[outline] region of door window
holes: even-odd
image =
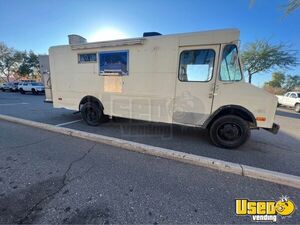
[[[289,96],[292,98],[297,98],[297,95],[294,93],[293,93]]]
[[[221,67],[220,78],[221,81],[238,81],[242,79],[242,74],[239,60],[238,55],[238,53],[236,45],[228,45],[224,47],[223,52]]]
[[[186,50],[182,52],[180,56],[179,75],[179,80],[185,82],[203,82],[210,81],[212,77],[214,64],[215,54],[214,50],[210,49],[205,49],[207,50]]]

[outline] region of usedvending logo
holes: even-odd
[[[240,199],[236,199],[236,215],[239,216],[250,216],[252,220],[252,221],[263,222],[277,222],[279,215],[281,218],[293,216],[291,215],[296,211],[296,206],[294,202],[286,196],[282,196],[278,201],[266,201],[262,200],[256,201],[257,200]]]

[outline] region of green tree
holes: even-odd
[[[288,0],[288,4],[286,5],[285,10],[286,15],[287,15],[299,8],[300,8],[300,0]]]
[[[297,65],[298,65],[296,54],[296,51],[290,50],[286,45],[282,44],[271,44],[264,40],[257,40],[257,41],[247,44],[241,54],[244,65],[244,69],[248,72],[249,79],[249,83],[253,82],[252,81],[252,76],[257,73],[270,71],[272,69],[277,68],[284,69],[288,69]]]
[[[300,0],[287,0],[287,4],[282,7],[285,12],[286,15],[288,15],[297,9],[300,8]],[[249,0],[249,1],[251,8],[254,4],[256,0]]]
[[[284,87],[286,90],[287,91],[292,91],[298,86],[300,86],[300,76],[296,75],[292,76],[293,75],[288,75],[286,79]]]
[[[0,78],[6,82],[9,82],[11,77],[16,75],[19,66],[21,62],[23,57],[23,53],[20,51],[15,50],[14,48],[10,48],[6,45],[4,43],[0,43]]]
[[[23,53],[22,57],[22,61],[18,69],[18,72],[21,77],[24,77],[37,78],[35,77],[39,75],[39,64],[38,57],[33,51],[29,51],[29,53],[25,52]]]
[[[282,88],[285,82],[285,75],[283,73],[279,72],[274,72],[272,75],[272,80],[266,83],[268,85],[275,88]]]

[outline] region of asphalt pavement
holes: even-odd
[[[198,224],[251,223],[250,216],[235,216],[235,198],[246,198],[256,200],[276,200],[283,195],[289,196],[299,208],[300,204],[300,190],[276,184],[253,179],[169,160],[133,152],[72,137],[66,136],[8,122],[0,121],[0,224],[26,224],[30,223],[41,224],[121,224]],[[298,209],[290,218],[279,218],[279,223],[290,224],[297,224],[300,220]]]
[[[210,142],[207,132],[198,128],[191,128],[187,127],[131,120],[120,118],[116,118],[97,127],[90,127],[83,122],[79,113],[63,109],[54,109],[51,104],[43,102],[44,96],[35,96],[30,94],[22,95],[18,93],[6,93],[0,93],[0,113],[26,119],[70,128],[124,139],[151,145],[194,154],[247,165],[279,172],[300,176],[300,114],[288,109],[279,108],[276,117],[276,122],[280,124],[281,128],[278,134],[274,135],[264,130],[253,130],[250,140],[243,146],[235,150],[229,150],[215,147]]]

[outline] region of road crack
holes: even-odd
[[[68,167],[63,176],[62,183],[58,188],[57,190],[49,194],[48,194],[42,198],[29,209],[25,216],[17,221],[17,224],[21,224],[28,223],[28,220],[30,220],[30,217],[43,202],[49,198],[53,197],[61,191],[65,186],[69,184],[74,180],[80,178],[82,178],[83,175],[87,173],[91,170],[93,166],[92,166],[82,174],[73,178],[68,180],[68,174],[71,170],[74,164],[75,164],[85,159],[89,153],[93,150],[96,145],[95,143],[94,145],[87,150],[82,156],[70,162],[70,163],[68,166]]]

